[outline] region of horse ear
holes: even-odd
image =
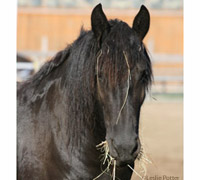
[[[133,26],[132,27],[136,32],[140,38],[142,41],[143,39],[147,33],[149,29],[150,23],[150,16],[149,12],[145,6],[143,5],[142,5],[139,12],[138,13],[135,18],[133,22]]]
[[[106,17],[102,9],[102,5],[100,4],[99,4],[93,9],[91,17],[91,21],[92,31],[93,31],[96,38],[99,43],[100,44],[108,33],[110,29],[110,26]]]

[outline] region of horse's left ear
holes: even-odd
[[[142,5],[139,12],[138,13],[135,18],[133,22],[133,26],[132,27],[136,32],[141,40],[143,40],[143,39],[147,33],[149,29],[150,23],[150,16],[149,12],[145,6],[143,5]]]
[[[91,17],[92,32],[93,31],[96,38],[99,43],[100,44],[108,33],[110,29],[110,26],[106,17],[102,9],[102,5],[100,4],[99,4],[93,9]]]

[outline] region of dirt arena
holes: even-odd
[[[144,180],[183,180],[183,104],[182,100],[176,101],[162,101],[158,100],[156,101],[148,101],[143,105],[141,114],[140,129],[141,138],[145,148],[148,159],[153,163],[146,165],[147,174]],[[142,175],[141,169],[139,167],[139,162],[136,162],[135,170]],[[142,178],[140,178],[133,173],[132,180],[138,180]]]

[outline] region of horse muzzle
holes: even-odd
[[[118,140],[118,142],[112,139],[110,139],[108,140],[109,150],[110,155],[116,160],[117,164],[117,166],[125,166],[129,164],[130,165],[134,164],[134,162],[138,155],[140,151],[141,145],[138,137],[137,140],[133,141],[130,141],[126,143],[120,143]]]

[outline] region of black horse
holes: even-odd
[[[99,179],[111,179],[112,173],[112,164],[109,171],[98,177],[106,166],[107,161],[103,166],[100,158],[101,152],[95,146],[106,140],[109,150],[109,157],[113,158],[116,165],[116,179],[127,180],[131,178],[132,171],[127,165],[134,167],[134,162],[140,150],[139,131],[139,123],[140,109],[145,98],[145,94],[152,81],[152,74],[151,63],[142,41],[148,31],[150,22],[150,16],[148,11],[145,6],[141,6],[141,8],[135,19],[131,28],[124,22],[117,20],[108,21],[103,11],[100,3],[93,10],[91,17],[92,31],[86,31],[82,29],[79,37],[74,43],[65,49],[57,53],[53,59],[45,64],[36,74],[27,81],[21,84],[18,90],[18,108],[17,115],[18,119],[17,128],[17,175],[19,180],[62,180],[66,179],[71,180],[90,180],[96,177]]]

